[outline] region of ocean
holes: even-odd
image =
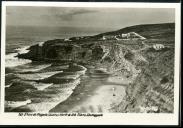
[[[49,27],[29,27],[23,26],[19,27],[13,26],[8,26],[6,29],[6,46],[5,69],[5,112],[48,112],[58,104],[66,100],[70,97],[74,90],[80,82],[83,76],[87,70],[84,66],[78,65],[73,65],[71,66],[67,63],[57,63],[33,62],[27,59],[20,59],[15,56],[19,53],[24,53],[29,52],[28,48],[32,45],[43,42],[48,40],[66,38],[76,36],[91,35],[95,35],[104,31],[94,29],[94,30],[74,28]]]

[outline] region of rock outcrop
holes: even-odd
[[[34,61],[68,61],[90,65],[94,66],[98,68],[106,68],[108,72],[112,73],[112,74],[127,78],[131,81],[129,85],[126,89],[126,95],[125,99],[121,99],[121,103],[112,109],[111,111],[126,112],[173,112],[174,94],[174,77],[174,30],[174,23],[169,23],[167,24],[145,25],[134,26],[125,28],[117,31],[100,34],[95,36],[78,38],[69,38],[74,39],[68,42],[63,39],[58,39],[47,41],[44,44],[31,46],[28,53],[18,55],[19,59],[20,58],[30,59]],[[101,37],[105,35],[110,35],[121,34],[121,32],[127,33],[133,31],[145,37],[145,40],[110,40],[100,41]],[[153,50],[153,44],[161,43],[164,42],[164,48],[159,50]]]

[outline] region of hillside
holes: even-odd
[[[46,61],[59,63],[67,61],[77,63],[84,65],[91,65],[97,68],[106,68],[108,72],[109,72],[115,76],[127,78],[131,83],[126,87],[126,95],[124,99],[121,99],[121,103],[117,105],[110,110],[113,112],[164,112],[166,113],[173,112],[174,94],[173,76],[174,70],[174,49],[175,23],[166,23],[164,24],[156,24],[140,25],[129,27],[115,31],[111,32],[104,33],[94,36],[74,37],[67,39],[58,39],[47,41],[43,44],[38,44],[30,47],[30,52],[23,54],[18,55],[19,58],[23,58],[30,59],[36,61]],[[145,38],[141,40],[138,36],[136,37],[129,35],[128,39],[123,39],[123,34],[129,33],[134,32]],[[119,41],[117,36],[121,36]]]
[[[173,23],[166,23],[162,24],[151,24],[139,25],[127,27],[119,30],[105,33],[103,33],[96,36],[109,35],[116,35],[122,33],[135,32],[147,38],[148,39],[171,39],[169,40],[174,41],[175,33],[174,28],[175,30],[175,24]]]

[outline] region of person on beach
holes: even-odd
[[[112,90],[113,92],[113,96],[117,96],[115,94],[115,89],[117,88],[113,87]]]

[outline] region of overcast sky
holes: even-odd
[[[71,27],[85,27],[106,28],[110,28],[119,29],[128,26],[142,24],[161,23],[174,22],[175,17],[174,10],[175,9],[150,9],[146,8],[142,9],[134,8],[115,8],[117,9],[111,8],[79,8],[81,7],[74,8],[52,7],[28,7],[30,6],[24,7],[18,6],[16,7],[10,6],[6,8],[7,18],[7,25],[11,25],[18,26],[22,25],[25,26],[50,26]]]

